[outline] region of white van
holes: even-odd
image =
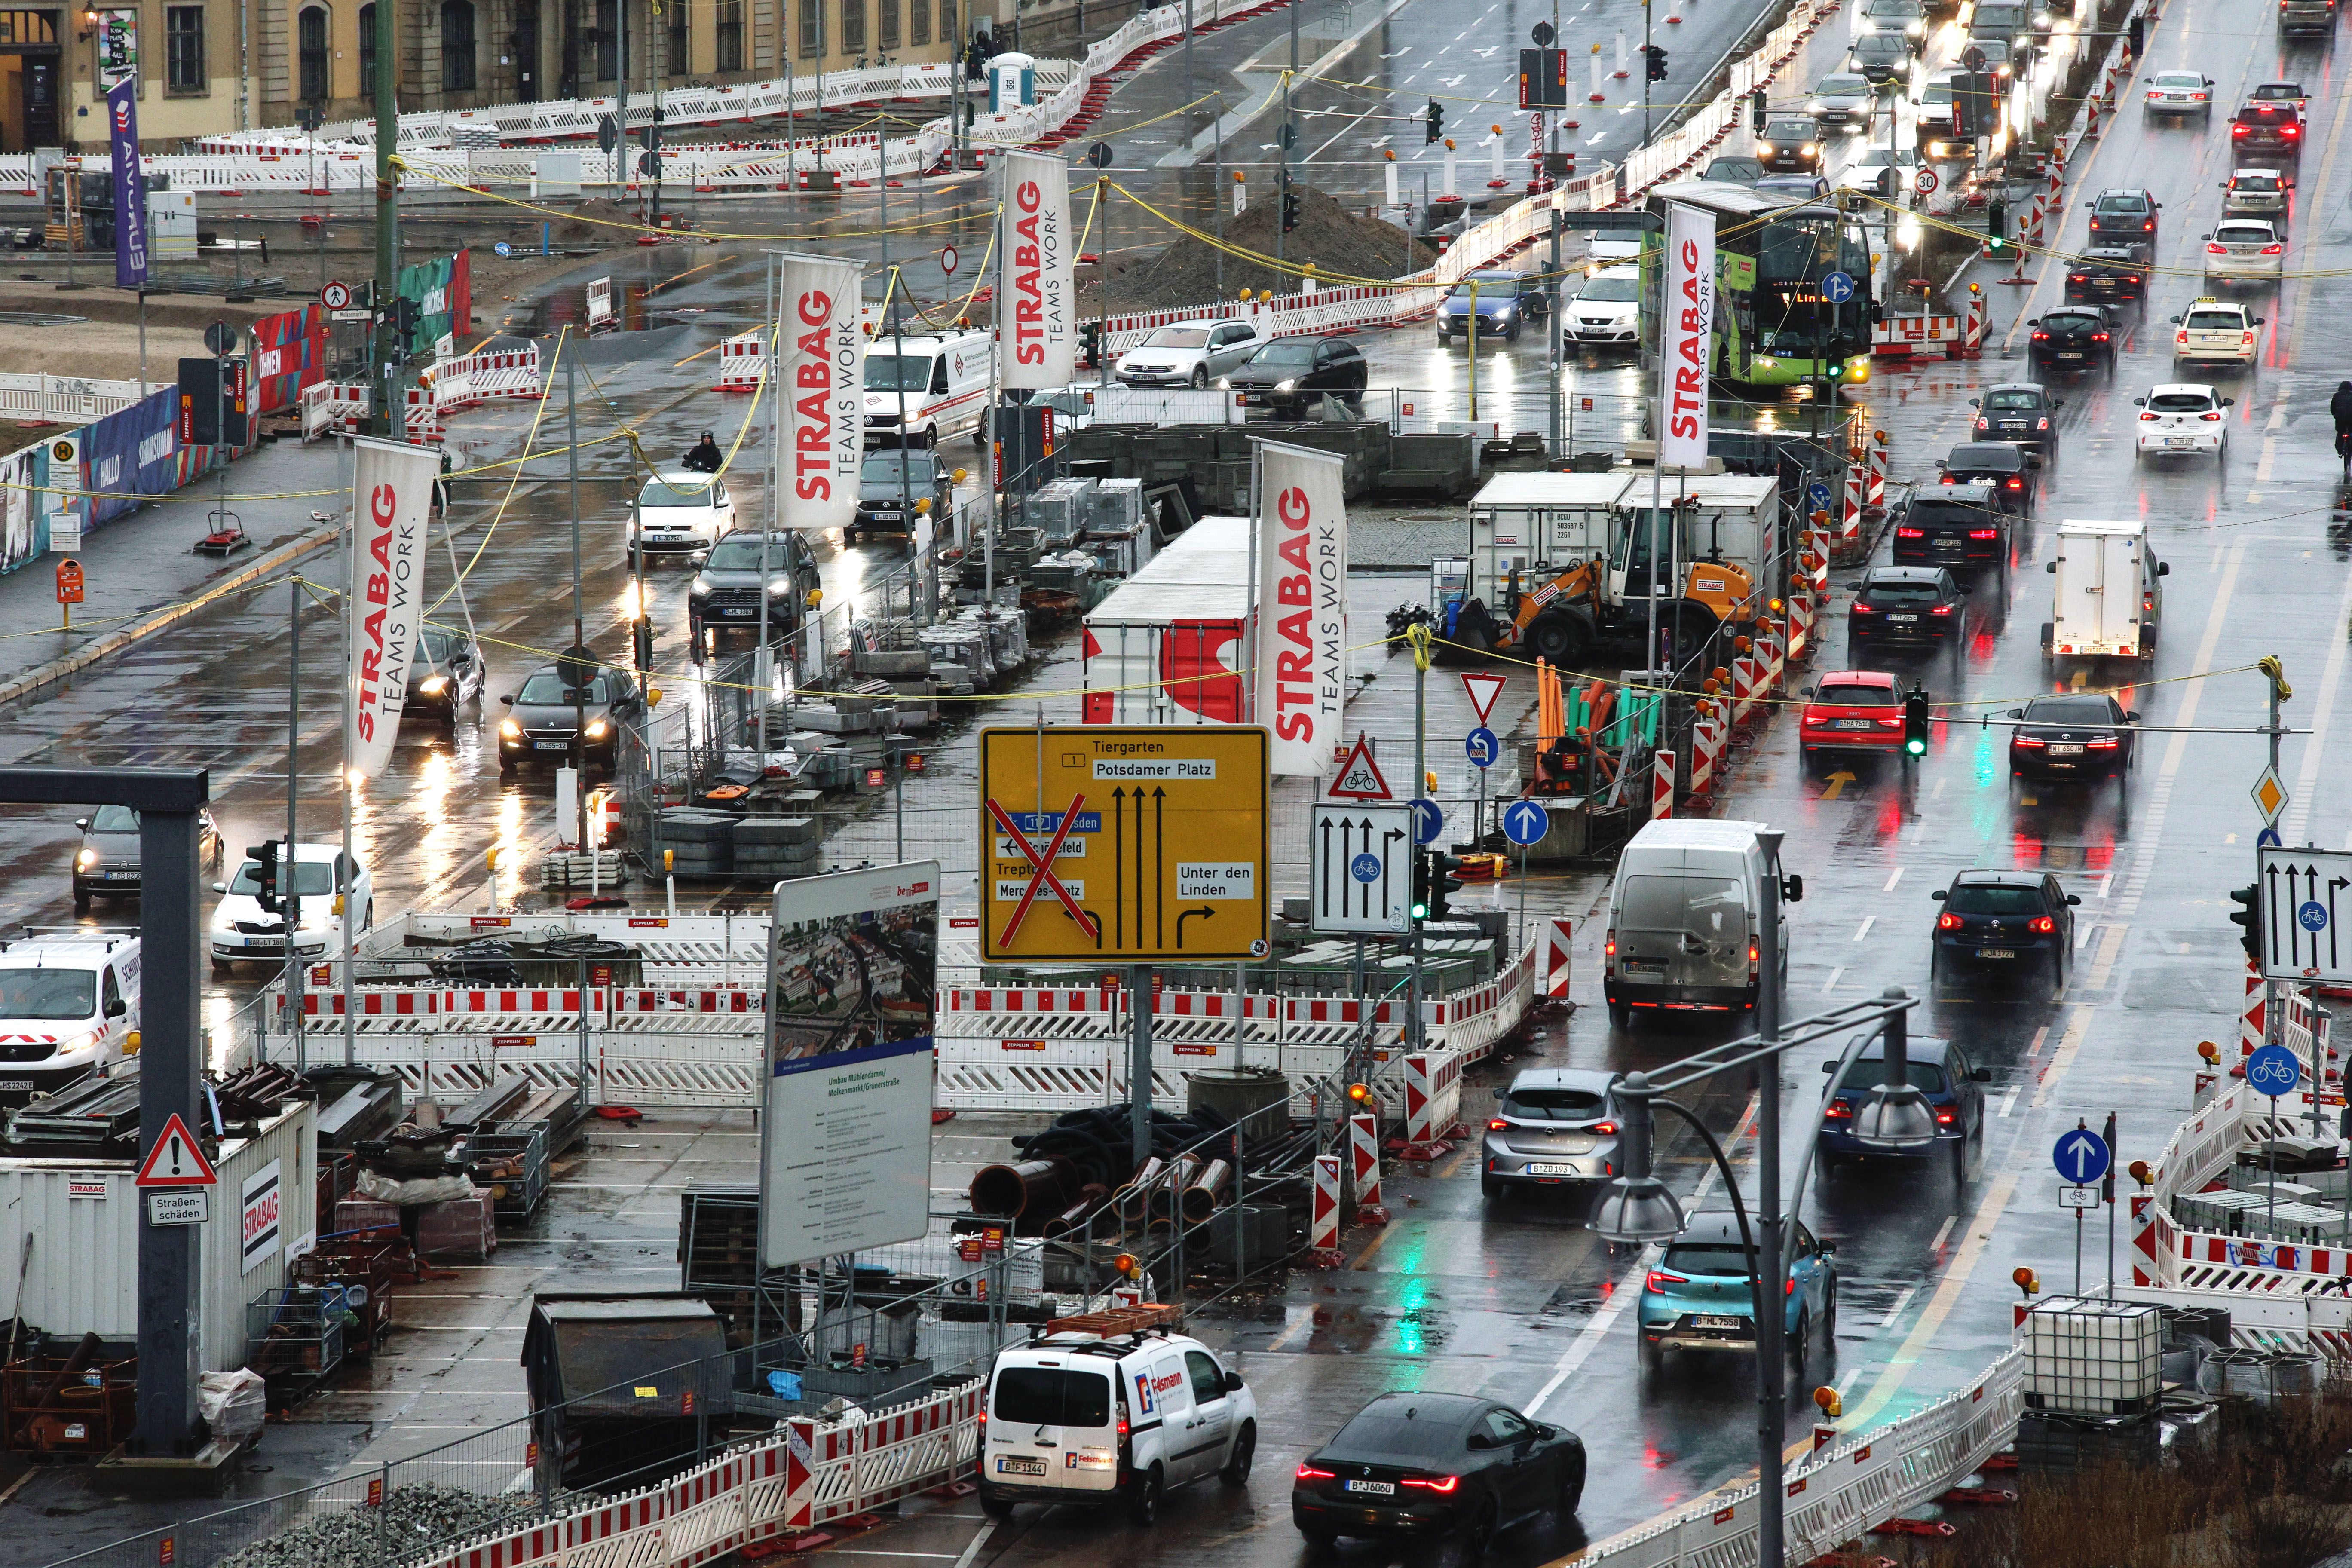
[[[1767,825],[1748,821],[1667,818],[1647,822],[1622,851],[1611,895],[1603,963],[1604,992],[1612,1025],[1627,1028],[1637,1011],[1746,1012],[1756,1005],[1759,977],[1759,917],[1769,864],[1759,835]],[[1786,980],[1787,918],[1780,919],[1781,979]],[[1791,876],[1783,882],[1788,902],[1801,898],[1801,879]]]
[[[868,343],[865,386],[865,415],[867,445],[900,441],[902,400],[905,434],[910,446],[933,447],[944,436],[970,431],[980,440],[992,377],[992,342],[985,331],[949,335],[897,337],[877,333]]]
[[[1202,1342],[1174,1331],[1181,1312],[1171,1306],[1143,1305],[1060,1320],[1045,1335],[999,1352],[992,1370],[979,1464],[979,1489],[985,1512],[1003,1519],[1017,1502],[1123,1504],[1134,1523],[1152,1523],[1168,1488],[1213,1475],[1236,1487],[1248,1480],[1256,1441],[1255,1396],[1243,1380]]]
[[[2067,520],[2058,524],[2053,556],[2044,569],[2053,576],[2053,616],[2042,628],[2042,647],[2045,662],[2061,658],[2128,658],[2151,661],[2156,654],[2162,604],[2161,576],[2168,574],[2168,564],[2158,560],[2148,543],[2145,523],[2136,521],[2092,521]]]
[[[137,934],[87,928],[34,931],[0,950],[0,1102],[22,1104],[32,1092],[54,1092],[90,1071],[135,1055],[132,1037],[140,1026],[141,944]]]

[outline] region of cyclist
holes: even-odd
[[[2330,410],[2336,430],[2336,451],[2345,460],[2347,474],[2352,474],[2352,381],[2341,381],[2331,400]]]

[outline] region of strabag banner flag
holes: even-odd
[[[1656,462],[1663,468],[1699,469],[1707,460],[1708,363],[1712,340],[1715,287],[1716,215],[1678,204],[1668,204],[1665,286],[1662,300],[1660,371],[1660,438]]]
[[[121,289],[143,288],[148,277],[148,228],[142,170],[140,158],[136,114],[138,83],[134,76],[116,82],[106,93],[115,208],[116,286]]]
[[[1057,156],[1013,152],[1002,157],[1004,174],[997,240],[1010,310],[999,304],[1001,384],[1009,389],[1047,389],[1066,386],[1075,379],[1076,334],[1070,209],[1066,163]]]
[[[349,599],[352,729],[351,765],[366,777],[379,776],[389,760],[404,708],[408,669],[420,629],[424,590],[425,522],[440,459],[435,449],[362,437],[357,440],[352,497],[354,521],[353,591]]]
[[[789,529],[847,528],[855,521],[864,446],[864,394],[866,342],[860,322],[861,270],[858,262],[789,254],[780,258],[780,310],[775,353],[785,435],[779,460],[784,467],[778,513],[781,526]]]
[[[1347,674],[1345,594],[1348,551],[1342,456],[1260,441],[1256,574],[1259,586],[1254,677],[1256,722],[1272,732],[1269,771],[1276,775],[1323,777],[1336,767]]]

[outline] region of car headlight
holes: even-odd
[[[707,577],[698,574],[693,581],[689,588],[689,597],[697,599],[708,598],[712,591],[711,585]]]
[[[500,720],[499,731],[502,738],[509,740],[520,740],[524,732],[519,722],[510,717]]]
[[[76,860],[78,868],[86,871],[98,864],[100,858],[97,851],[88,848],[83,848],[78,853]]]
[[[1906,36],[1913,37],[1924,37],[1925,27],[1923,21],[1914,20],[1906,26]]]
[[[426,696],[439,696],[447,689],[448,681],[445,676],[435,675],[423,681],[420,686],[420,693]]]
[[[1297,384],[1297,378],[1286,378],[1276,384],[1272,390],[1278,392],[1286,392],[1295,390]]]
[[[599,718],[590,721],[584,732],[589,740],[598,740],[603,738],[610,727],[606,720]]]
[[[1813,100],[1808,103],[1808,112],[1817,115],[1824,111],[1824,105],[1819,100]]]
[[[1801,149],[1801,156],[1815,156],[1819,151],[1817,143],[1808,142]]]
[[[53,1054],[60,1056],[94,1048],[100,1044],[102,1037],[99,1031],[87,1031],[61,1040],[54,1047]]]
[[[772,598],[787,596],[793,592],[793,584],[790,579],[780,579],[771,582],[767,586],[767,594]]]

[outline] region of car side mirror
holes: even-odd
[[[1971,397],[1968,401],[1968,406],[1976,407],[1979,405],[1979,398]]]
[[[1948,891],[1944,889],[1933,889],[1930,894],[1931,900],[1937,901],[1944,901],[1948,897]]]
[[[228,889],[226,883],[222,881],[215,881],[211,884],[211,889],[216,893],[225,894]]]
[[[2160,562],[2158,565],[2158,576],[2168,576],[2169,573],[2169,563]]]
[[[2181,318],[2178,316],[2174,316],[2168,319],[2169,324],[2179,324]],[[2136,405],[2141,404],[2144,400],[2137,399],[2135,401]]]
[[[1822,1069],[1825,1074],[1832,1073],[1836,1070],[1838,1064],[1837,1060],[1832,1059],[1822,1062]]]
[[[1801,694],[1809,698],[1815,695],[1817,689],[1813,686],[1808,685],[1801,689]]]
[[[1990,1082],[1992,1079],[1992,1072],[1989,1068],[1978,1067],[1970,1069],[1969,1077],[1972,1081],[1980,1082]]]
[[[1824,1257],[1835,1256],[1838,1250],[1838,1244],[1832,1241],[1822,1241],[1817,1244],[1819,1255]]]
[[[2057,569],[2057,561],[2045,563],[2044,570],[2046,574],[2054,574]]]
[[[1804,888],[1801,876],[1798,874],[1789,874],[1782,879],[1781,893],[1785,902],[1792,903],[1802,901]]]
[[[127,1015],[127,1003],[120,998],[107,1002],[104,1011],[105,1017],[120,1017]]]
[[[2006,711],[2006,717],[2015,720],[2021,720],[2026,716],[2023,708],[2015,708]]]
[[[2221,400],[2221,406],[2226,407],[2234,406],[2235,398],[2225,398]]]
[[[1246,1386],[1244,1381],[1238,1372],[1228,1369],[1224,1372],[1223,1386],[1228,1392],[1239,1392]]]
[[[2132,405],[2136,407],[2145,407],[2147,400],[2144,397],[2137,397],[2132,400]]]
[[[2257,316],[2252,319],[2255,325],[2259,325],[2265,324],[2266,318]]]
[[[1496,1085],[1491,1090],[1491,1097],[1497,1100],[1504,1099],[1506,1094],[1506,1086]]]
[[[2052,410],[2063,409],[2066,405],[2064,399],[2053,399],[2051,404]]]
[[[1863,591],[1864,584],[1859,582],[1844,584],[1845,590],[1853,593],[1859,593]]]
[[[2069,894],[2065,896],[2065,903],[2071,907],[2081,905],[2082,900],[2079,895]]]
[[[86,817],[75,819],[75,827],[85,831],[89,828],[90,818]]]
[[[511,706],[515,700],[514,694],[502,694],[499,700],[505,705]]]
[[[2141,721],[2141,713],[2137,710],[2128,710],[2125,716],[2126,722],[2137,724]]]

